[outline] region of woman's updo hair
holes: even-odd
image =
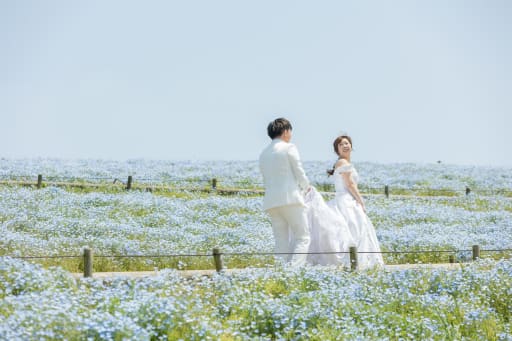
[[[347,139],[349,142],[351,146],[353,146],[351,137],[345,134],[343,134],[339,136],[333,141],[333,147],[334,151],[338,156],[338,158],[339,160],[338,145],[341,143],[342,139]],[[335,166],[336,166],[336,162],[335,162],[332,168],[327,170],[327,174],[330,176],[334,174]]]

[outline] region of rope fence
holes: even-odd
[[[35,187],[39,189],[45,186],[91,188],[109,185],[122,186],[127,190],[140,189],[148,191],[165,190],[214,191],[220,194],[225,193],[240,193],[263,194],[263,183],[259,182],[239,181],[225,181],[226,186],[218,187],[221,182],[218,178],[174,178],[158,179],[138,178],[136,183],[132,175],[128,176],[126,181],[118,178],[98,177],[87,178],[65,177],[49,177],[43,181],[43,174],[38,174],[36,181],[33,176],[16,176],[17,180],[9,179],[0,180],[0,184],[7,185],[17,185]],[[504,189],[472,189],[467,186],[463,189],[406,188],[402,187],[391,188],[390,184],[379,188],[361,185],[359,190],[363,193],[384,194],[388,199],[391,194],[400,195],[410,193],[422,193],[448,196],[463,195],[467,196],[474,192],[483,195],[502,195],[512,197],[512,190]],[[329,183],[317,183],[312,184],[325,192],[332,192],[334,188],[333,184]],[[192,186],[183,186],[185,185],[202,184],[202,187]],[[101,180],[102,182],[93,181],[91,180]]]
[[[93,258],[161,258],[184,257],[212,257],[216,272],[222,272],[224,269],[222,256],[264,256],[293,255],[297,254],[306,255],[337,254],[350,254],[350,267],[352,271],[358,270],[358,254],[393,254],[416,253],[452,253],[449,257],[449,263],[455,263],[455,258],[453,254],[464,252],[472,252],[472,260],[474,261],[481,258],[481,252],[512,252],[512,249],[495,249],[481,250],[479,245],[473,245],[471,250],[449,250],[399,251],[365,252],[358,251],[355,246],[349,248],[349,251],[312,252],[296,253],[274,252],[221,252],[219,248],[213,248],[212,253],[194,254],[169,254],[147,255],[97,255],[93,257],[93,253],[92,249],[87,247],[83,249],[83,255],[37,256],[11,256],[11,258],[20,259],[44,259],[67,258],[83,258],[84,277],[92,277],[93,273]]]

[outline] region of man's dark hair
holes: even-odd
[[[285,130],[292,130],[292,126],[290,122],[287,119],[283,118],[278,118],[268,124],[267,130],[268,136],[272,139],[273,139],[282,135]]]

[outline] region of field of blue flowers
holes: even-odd
[[[252,340],[256,339],[317,340],[418,340],[512,340],[512,265],[509,252],[483,251],[481,261],[462,264],[460,270],[411,270],[350,272],[325,268],[288,269],[262,253],[271,253],[273,249],[272,231],[267,217],[261,210],[261,195],[227,195],[186,191],[159,193],[104,189],[85,191],[49,186],[42,188],[3,185],[0,192],[0,339],[17,340],[89,339],[114,340],[130,339],[145,340],[169,339],[198,340]],[[366,195],[368,214],[374,223],[383,252],[434,250],[450,251],[461,263],[471,259],[471,245],[478,244],[484,250],[512,249],[512,197],[502,194],[512,189],[512,171],[506,168],[468,167],[439,164],[382,164],[362,163],[356,165],[361,176],[361,188],[419,189],[431,195]],[[15,180],[44,174],[45,179],[107,183],[132,175],[136,181],[163,185],[178,181],[199,181],[216,177],[223,186],[256,188],[262,186],[256,163],[248,161],[176,162],[135,160],[126,162],[83,160],[17,160],[1,159],[0,180]],[[76,280],[68,273],[82,271],[81,259],[59,256],[79,256],[85,246],[91,247],[95,255],[94,271],[160,270],[158,276],[144,279]],[[247,268],[236,274],[184,279],[174,269],[213,268],[211,257],[190,257],[210,252],[215,246],[225,252],[224,263],[230,268]],[[384,253],[385,263],[447,262],[447,253]],[[305,162],[305,168],[313,183],[319,187],[330,181],[325,174],[329,162]],[[26,256],[58,256],[27,261],[17,258]],[[124,256],[159,255],[184,255],[158,258]],[[438,195],[433,190],[448,190],[450,195]],[[468,196],[464,192],[467,185],[473,190]]]
[[[116,278],[110,281],[90,279],[75,280],[69,273],[59,268],[45,270],[41,266],[0,256],[0,339],[9,340],[287,340],[512,340],[512,262],[508,260],[497,261],[483,260],[464,266],[459,270],[412,270],[349,272],[332,269],[305,268],[293,269],[277,266],[270,268],[249,268],[236,274],[185,279],[173,270],[160,271],[158,276],[139,279]]]
[[[138,159],[125,161],[116,161],[85,159],[72,160],[54,159],[9,159],[1,158],[0,180],[15,179],[36,179],[39,173],[47,180],[84,180],[90,182],[111,181],[117,179],[125,180],[132,175],[137,182],[160,184],[171,183],[181,180],[193,180],[202,181],[217,178],[221,185],[235,187],[243,184],[261,186],[262,182],[257,161],[167,161]],[[467,186],[475,190],[497,190],[504,189],[510,191],[512,187],[511,169],[506,167],[465,166],[444,164],[428,164],[408,163],[382,164],[365,162],[354,163],[361,177],[360,187],[381,188],[388,184],[391,188],[414,189],[445,189],[463,192]],[[330,182],[325,171],[333,166],[333,161],[304,161],[304,168],[311,182],[315,184]]]

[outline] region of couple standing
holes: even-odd
[[[363,268],[384,264],[373,225],[366,215],[364,203],[357,187],[358,174],[350,162],[350,156],[352,149],[352,142],[350,136],[339,136],[333,143],[334,151],[340,157],[329,174],[333,176],[336,191],[334,200],[325,202],[321,195],[311,186],[302,166],[297,148],[290,142],[292,135],[292,127],[290,122],[283,118],[278,118],[268,124],[267,132],[272,141],[262,152],[259,159],[260,169],[263,176],[265,191],[263,209],[270,215],[275,241],[275,252],[294,266],[309,264],[350,266],[348,252],[350,246],[356,246],[358,250],[358,264]]]

